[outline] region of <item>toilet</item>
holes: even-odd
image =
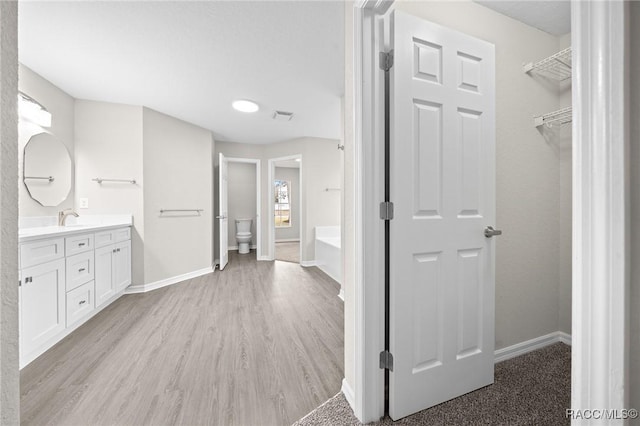
[[[235,220],[236,226],[236,238],[238,245],[238,254],[246,254],[250,252],[250,248],[249,246],[251,242],[252,236],[251,232],[252,220],[251,218],[240,218]]]

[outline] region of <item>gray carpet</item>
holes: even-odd
[[[569,425],[570,421],[565,416],[565,409],[570,406],[571,381],[571,347],[562,343],[558,343],[542,349],[496,364],[494,384],[394,422],[388,416],[373,425],[550,425]],[[342,393],[340,393],[294,424],[294,426],[321,425],[342,426],[359,425]]]
[[[277,260],[298,263],[300,262],[300,242],[276,242],[275,247],[275,259]]]

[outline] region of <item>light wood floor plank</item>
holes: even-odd
[[[124,296],[21,371],[21,422],[26,425],[289,425],[338,392],[343,375],[343,304],[337,296],[340,286],[316,268],[303,268],[296,264],[283,262],[256,262],[254,254],[242,255],[232,253],[226,270],[146,293]]]

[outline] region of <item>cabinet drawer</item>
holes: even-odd
[[[115,236],[114,231],[110,230],[109,231],[95,232],[95,248],[103,247],[115,243]]]
[[[94,282],[91,281],[66,293],[66,326],[69,327],[80,321],[92,312],[95,306],[94,301]]]
[[[131,239],[131,228],[127,227],[113,230],[98,232],[95,233],[95,248],[103,247],[112,244],[122,241],[129,240]]]
[[[94,251],[82,253],[66,258],[66,291],[69,291],[81,285],[93,280],[95,276],[94,263]]]
[[[83,234],[81,235],[73,236],[65,238],[66,257],[91,250],[94,248],[94,234]]]
[[[131,239],[131,229],[132,228],[128,227],[127,228],[123,228],[114,230],[114,242],[119,242],[129,240]]]
[[[20,268],[25,268],[36,265],[63,258],[64,256],[64,238],[59,238],[55,239],[48,239],[20,244]]]

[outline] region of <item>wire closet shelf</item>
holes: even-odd
[[[537,62],[528,63],[523,66],[523,71],[528,74],[537,73],[558,81],[563,81],[571,78],[572,72],[572,51],[571,46]]]
[[[559,125],[564,125],[572,122],[572,107],[569,107],[545,114],[540,116],[534,117],[534,123],[536,127],[543,126],[551,127]]]

